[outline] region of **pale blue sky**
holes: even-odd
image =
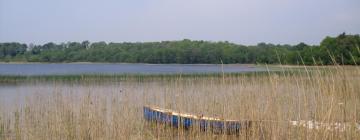
[[[0,0],[0,42],[15,41],[19,42],[40,44],[52,41],[57,43],[71,41],[79,41],[88,40],[92,42],[97,41],[118,42],[153,41],[191,39],[195,40],[228,41],[246,45],[259,43],[259,42],[296,44],[300,42],[311,44],[318,44],[326,35],[335,36],[342,32],[360,34],[360,0]]]

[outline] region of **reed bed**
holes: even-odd
[[[246,74],[233,74],[198,76],[199,75],[189,76],[180,75],[167,77],[157,77],[131,76],[124,79],[115,77],[81,78],[74,80],[60,80],[56,78],[44,80],[32,79],[19,83],[15,86],[18,96],[14,102],[0,102],[0,139],[25,139],[29,140],[56,139],[201,139],[348,139],[360,139],[360,120],[360,71],[358,67],[344,66],[334,66],[336,67],[321,68],[313,67],[288,71]],[[248,120],[256,122],[249,130],[242,130],[239,135],[216,134],[208,132],[201,132],[195,128],[188,130],[147,122],[143,118],[142,106],[149,105],[199,115],[211,116],[225,119]],[[327,124],[337,123],[346,125],[340,129],[334,127],[330,129],[326,127],[313,128],[309,127],[310,124],[294,126],[290,121],[303,122],[311,121]]]

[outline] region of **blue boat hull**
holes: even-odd
[[[193,115],[191,115],[185,114],[185,115],[166,110],[156,109],[152,107],[145,106],[143,109],[144,115],[145,120],[158,123],[167,124],[172,126],[176,128],[185,128],[183,129],[197,128],[202,131],[210,131],[216,133],[238,134],[239,133],[241,129],[247,129],[251,126],[251,122],[249,121],[241,121],[213,119],[209,119],[206,117],[197,117]]]

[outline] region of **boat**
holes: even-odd
[[[322,122],[301,120],[297,121],[285,121],[263,120],[259,121],[249,120],[245,120],[241,121],[237,120],[229,120],[211,117],[207,117],[202,115],[197,115],[186,113],[182,113],[167,109],[163,109],[158,107],[150,106],[144,106],[143,111],[145,120],[158,123],[169,125],[176,128],[182,128],[186,130],[193,129],[197,129],[201,131],[207,131],[219,134],[238,134],[241,132],[248,132],[252,126],[258,125],[262,123],[287,123],[291,126],[296,127],[301,127],[309,129],[323,129],[329,131],[337,131],[342,132],[352,127],[355,127],[355,130],[360,131],[360,123],[348,122],[341,122],[343,123],[337,122],[329,123]]]
[[[176,128],[182,128],[186,130],[193,129],[197,129],[204,132],[207,131],[219,134],[239,134],[241,130],[248,130],[251,126],[252,122],[250,121],[228,120],[217,118],[212,117],[208,117],[201,115],[200,116],[192,114],[184,113],[177,112],[172,110],[159,108],[160,107],[148,106],[144,106],[143,109],[144,116],[145,120],[158,123],[169,125]]]

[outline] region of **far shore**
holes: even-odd
[[[195,64],[190,64],[172,63],[132,63],[114,62],[0,62],[0,64],[136,64],[153,65],[222,65],[220,64],[207,64],[203,63]],[[257,64],[223,64],[226,65],[234,65],[251,66],[261,66]]]
[[[54,62],[56,63],[52,62],[0,62],[0,64],[133,64],[152,65],[221,65],[223,64],[189,64],[171,63],[132,63],[114,62]],[[229,66],[238,66],[257,67],[262,67],[267,68],[265,67],[274,68],[283,68],[287,69],[292,68],[302,68],[306,67],[311,68],[322,68],[337,67],[334,65],[293,65],[283,64],[285,65],[277,64],[244,64],[235,63],[231,64],[225,64],[223,65]],[[341,65],[339,66],[352,67],[356,67],[358,66],[350,65]]]

